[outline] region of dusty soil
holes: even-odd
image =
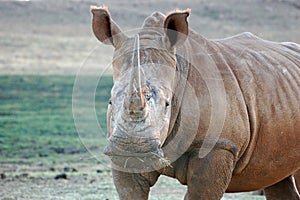
[[[38,164],[29,165],[22,163],[8,163],[0,165],[0,200],[57,200],[76,200],[89,199],[110,200],[119,199],[113,184],[111,174],[109,170],[102,170],[96,165],[91,163],[79,164],[74,167],[57,165],[49,167],[40,163]],[[185,186],[180,185],[177,181],[167,177],[160,177],[158,183],[151,189],[150,198],[152,200],[166,199],[173,200],[182,199],[186,190]],[[264,197],[247,193],[240,194],[224,194],[223,200],[237,199],[242,200],[248,200],[252,199],[263,200]]]
[[[34,200],[43,199],[85,199],[117,199],[116,195],[109,172],[105,171],[97,171],[97,169],[82,167],[78,166],[77,168],[62,168],[52,167],[48,168],[44,166],[26,166],[17,164],[6,164],[1,167],[2,170],[7,171],[1,173],[0,189],[0,199],[30,199]]]

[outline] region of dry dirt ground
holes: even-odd
[[[113,185],[110,171],[104,170],[100,170],[97,166],[92,164],[88,165],[79,165],[75,167],[69,167],[55,166],[49,167],[41,165],[32,165],[30,166],[22,164],[2,164],[0,168],[1,175],[0,186],[0,199],[3,200],[72,200],[117,200],[118,197]],[[150,200],[178,200],[183,199],[186,187],[181,185],[176,181],[166,177],[161,177],[155,187],[151,189]],[[249,193],[242,193],[240,194],[225,194],[222,200],[231,200],[235,199],[242,200],[261,200],[266,199],[262,196],[256,195]]]

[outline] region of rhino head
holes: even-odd
[[[162,147],[168,136],[171,131],[172,105],[174,90],[176,71],[176,57],[175,52],[177,47],[183,44],[187,37],[188,29],[187,18],[189,14],[189,10],[175,12],[170,14],[166,17],[159,13],[155,13],[146,19],[142,28],[134,37],[129,37],[124,33],[121,30],[111,18],[107,8],[99,7],[92,7],[91,11],[93,15],[93,19],[92,23],[93,31],[98,40],[105,44],[111,45],[115,48],[113,60],[113,73],[114,85],[111,92],[111,98],[108,106],[107,115],[108,144],[103,153],[109,156],[114,163],[125,168],[133,167],[137,168],[152,165],[157,160],[164,159],[164,153]]]

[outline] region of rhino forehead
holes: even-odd
[[[165,18],[165,15],[160,12],[154,12],[154,13],[146,18],[143,24],[143,28],[156,27],[163,27],[163,23]]]

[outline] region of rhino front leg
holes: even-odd
[[[217,200],[221,199],[227,188],[231,179],[235,163],[235,159],[233,153],[227,150],[221,149],[215,149],[209,153],[206,157],[200,159],[198,156],[198,153],[193,154],[189,162],[187,178],[187,184],[188,188],[187,192],[185,196],[185,200]]]
[[[149,195],[150,187],[154,185],[160,175],[156,172],[152,172],[143,174],[122,172],[116,170],[112,170],[113,178],[114,183],[118,193],[120,200],[147,200]]]
[[[266,197],[269,200],[287,200],[285,199],[294,200],[300,200],[300,197],[297,191],[295,183],[293,176],[290,176],[286,178],[279,182],[274,185],[271,186],[264,189]]]

